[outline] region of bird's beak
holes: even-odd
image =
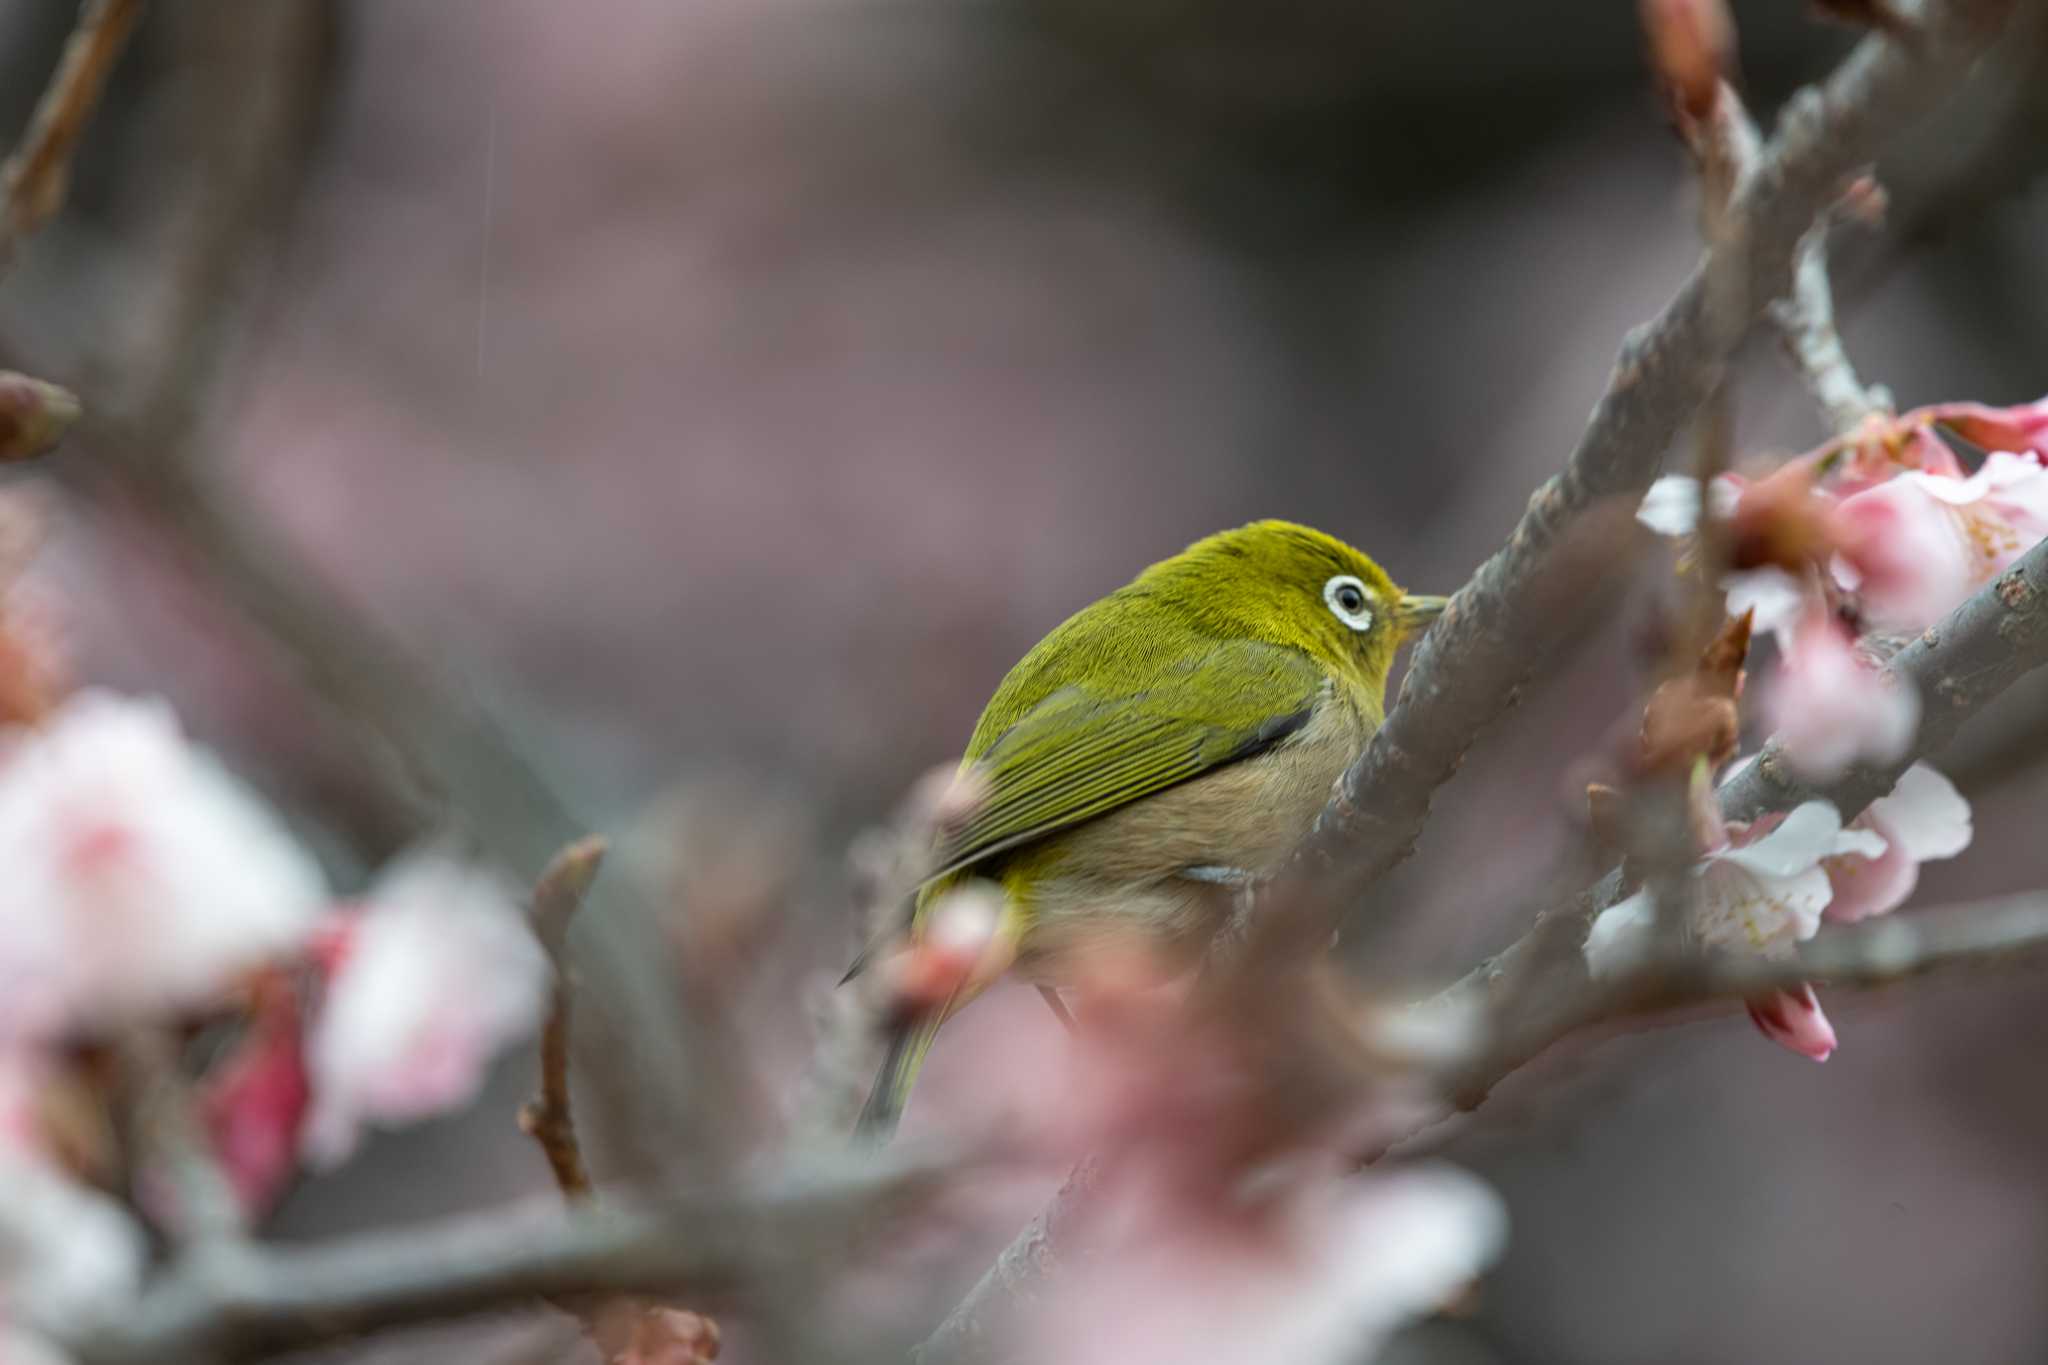
[[[1396,617],[1404,635],[1412,635],[1420,632],[1445,611],[1450,599],[1442,596],[1403,594],[1396,609]]]

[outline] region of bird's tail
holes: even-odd
[[[857,1135],[884,1142],[895,1132],[918,1074],[938,1032],[954,1007],[951,1001],[946,1007],[900,1025],[889,1039],[887,1053],[856,1126]]]

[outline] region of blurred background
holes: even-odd
[[[808,909],[773,930],[746,1004],[771,1067],[802,1055],[805,995],[834,977],[852,949],[836,851],[960,744],[1004,669],[1064,615],[1200,535],[1264,515],[1305,520],[1361,545],[1416,590],[1450,592],[1507,533],[1531,489],[1568,454],[1626,329],[1658,309],[1699,255],[1690,172],[1646,78],[1634,3],[1128,0],[612,0],[593,6],[526,0],[217,0],[153,11],[86,141],[71,204],[0,291],[0,343],[9,362],[70,384],[124,426],[87,430],[61,454],[50,563],[86,677],[174,697],[192,724],[322,829],[339,865],[374,852],[391,825],[361,802],[360,746],[306,702],[294,667],[223,603],[178,537],[176,501],[108,494],[92,462],[188,446],[331,587],[500,717],[604,826],[719,816],[718,849],[750,836]],[[2012,973],[1830,1002],[1845,1046],[1817,1069],[1725,1017],[1579,1048],[1519,1076],[1442,1145],[1506,1195],[1514,1236],[1468,1317],[1425,1325],[1397,1348],[1404,1362],[2007,1361],[2048,1356],[2048,1101],[2038,1077],[2048,1025],[2038,978]],[[1834,254],[1844,333],[1862,373],[1912,403],[2031,400],[2048,386],[2048,34],[2028,31],[1879,169],[1893,201],[1884,233],[1845,232]],[[1522,892],[1572,826],[1576,773],[1642,682],[1626,612],[1489,739],[1451,789],[1400,889],[1419,906],[1421,971],[1453,974],[1516,933]],[[280,1237],[388,1222],[547,1187],[546,1169],[509,1120],[531,1064],[519,1057],[475,1114],[387,1140],[286,1206]],[[1923,900],[2048,884],[2036,686],[1966,736],[1952,769],[1978,799],[1976,848],[1924,880]],[[1004,1055],[1057,1028],[1032,998],[998,994],[948,1029],[909,1118],[914,1127],[1003,1103]],[[1761,119],[1855,40],[1793,0],[1736,3],[1744,92]],[[1823,436],[1819,414],[1763,341],[1735,381],[1741,451],[1790,454]],[[0,119],[21,126],[76,12],[67,0],[0,4]],[[949,1306],[1046,1193],[1020,1181],[920,1287],[905,1339]],[[445,1339],[382,1344],[380,1359],[447,1359]]]

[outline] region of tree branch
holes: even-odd
[[[1811,394],[1820,405],[1833,433],[1848,435],[1872,415],[1891,410],[1890,396],[1880,388],[1866,388],[1860,381],[1842,343],[1836,324],[1827,260],[1828,215],[1823,215],[1802,239],[1795,268],[1793,293],[1770,307],[1788,353]]]
[[[1289,878],[1316,887],[1319,925],[1391,923],[1399,912],[1374,893],[1374,883],[1412,852],[1436,788],[1451,778],[1478,734],[1513,704],[1519,688],[1550,660],[1598,595],[1560,581],[1559,549],[1569,530],[1603,500],[1632,497],[1648,485],[1664,450],[1720,382],[1730,356],[1768,302],[1790,292],[1798,242],[1838,195],[1848,174],[1872,160],[1880,145],[1933,103],[1986,48],[2012,7],[2011,0],[1948,0],[1928,6],[1922,42],[1910,50],[1880,35],[1863,41],[1824,85],[1794,95],[1730,210],[1733,246],[1717,243],[1659,316],[1627,337],[1609,383],[1564,471],[1537,490],[1513,535],[1459,592],[1416,649],[1400,697],[1292,859]],[[1708,304],[1726,296],[1742,300],[1730,319]],[[1618,547],[1610,545],[1600,567],[1613,575]]]
[[[238,1361],[378,1329],[575,1295],[687,1290],[695,1298],[725,1298],[791,1269],[841,1259],[855,1242],[880,1234],[886,1221],[937,1196],[960,1165],[945,1155],[896,1151],[859,1162],[819,1167],[731,1189],[636,1201],[656,1212],[587,1207],[564,1211],[554,1200],[304,1247],[269,1246],[230,1251],[172,1269],[134,1304],[109,1305],[107,1321],[42,1325],[81,1365]]]

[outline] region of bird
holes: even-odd
[[[1374,560],[1334,536],[1288,521],[1262,520],[1207,536],[1072,615],[1025,655],[1001,681],[968,740],[960,771],[980,794],[967,817],[942,834],[909,920],[911,942],[931,926],[933,906],[971,877],[1000,887],[1004,939],[1015,946],[1009,970],[1037,984],[1058,1009],[1057,987],[1103,946],[1135,932],[1170,960],[1192,966],[1229,916],[1238,888],[1279,866],[1328,800],[1333,783],[1383,722],[1387,680],[1399,645],[1442,614],[1448,599],[1403,592]],[[894,1022],[883,1062],[856,1129],[878,1139],[892,1134],[939,1027],[987,983],[978,980],[936,1008]]]

